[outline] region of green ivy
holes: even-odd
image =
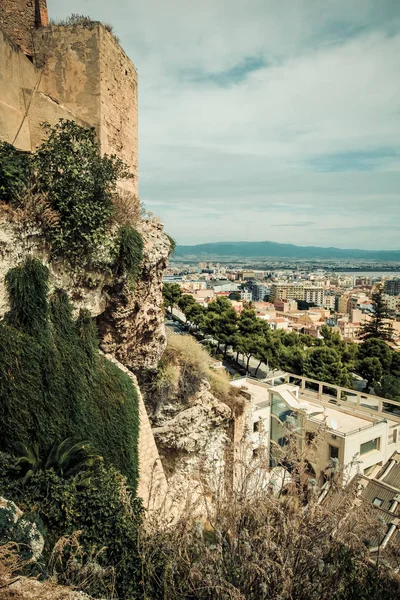
[[[132,498],[133,490],[128,486],[124,477],[113,467],[108,467],[100,462],[89,482],[82,486],[79,476],[64,478],[60,476],[52,469],[35,473],[27,483],[23,486],[12,457],[0,451],[0,494],[13,501],[24,511],[24,516],[35,522],[40,523],[45,539],[44,561],[46,564],[55,543],[63,536],[67,536],[78,530],[82,531],[79,541],[85,554],[89,557],[92,551],[98,552],[102,548],[107,548],[99,557],[100,566],[114,567],[116,578],[116,591],[119,598],[138,598],[141,578],[141,565],[138,553],[138,533],[143,511],[140,499]],[[105,597],[104,586],[99,587],[95,580],[85,590],[95,597]],[[62,580],[62,569],[59,570],[59,583],[69,583]],[[69,550],[68,546],[65,550],[67,559]]]
[[[0,142],[0,200],[8,203],[16,201],[26,188],[29,182],[31,173],[30,160],[30,155],[17,149],[7,142]]]
[[[48,453],[53,445],[71,436],[81,439],[88,439],[107,462],[114,465],[127,476],[132,488],[136,488],[138,473],[138,444],[139,424],[137,392],[130,378],[98,352],[97,331],[88,311],[82,311],[76,321],[73,317],[72,307],[65,292],[58,290],[47,300],[47,269],[38,260],[28,259],[25,264],[10,271],[6,277],[12,310],[0,324],[0,445],[0,449],[17,455],[21,452],[21,445],[37,444],[41,455]]]

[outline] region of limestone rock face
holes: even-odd
[[[134,289],[130,289],[126,278],[118,278],[105,267],[110,258],[111,247],[102,249],[97,260],[99,266],[74,271],[68,264],[61,260],[49,262],[49,249],[44,241],[41,231],[0,217],[0,318],[9,309],[9,305],[4,282],[4,278],[8,270],[22,263],[27,256],[37,256],[50,270],[50,289],[62,288],[68,293],[77,312],[81,307],[87,309],[97,318],[103,351],[114,355],[126,366],[135,371],[155,368],[165,348],[166,340],[162,302],[162,276],[167,265],[170,248],[168,237],[164,234],[162,224],[156,221],[141,221],[136,225],[143,238],[144,244],[144,255],[139,276]]]
[[[26,519],[22,518],[23,512],[19,509],[15,503],[0,496],[0,514],[2,525],[2,535],[6,537],[9,541],[22,540],[25,546],[29,547],[32,560],[38,560],[41,556],[44,546],[44,539],[36,524]]]
[[[231,442],[228,432],[232,419],[232,411],[227,405],[220,401],[211,393],[209,383],[205,378],[195,394],[186,403],[177,399],[161,406],[153,417],[153,433],[168,482],[169,491],[167,501],[171,506],[168,511],[172,514],[179,514],[183,507],[190,505],[194,513],[205,514],[205,503],[210,494],[214,493],[224,485],[226,468],[225,459],[225,452]]]
[[[176,405],[174,413],[170,418],[162,417],[156,420],[162,424],[153,428],[153,433],[159,448],[167,450],[177,450],[186,453],[197,453],[205,449],[209,443],[211,431],[224,426],[228,422],[232,415],[231,409],[225,404],[217,400],[210,391],[210,386],[205,379],[200,388],[188,407]]]
[[[109,298],[106,309],[98,318],[99,329],[102,341],[102,348],[105,352],[115,355],[118,360],[135,372],[155,368],[164,351],[166,345],[162,293],[162,276],[167,265],[170,247],[170,243],[166,235],[162,231],[161,223],[144,221],[139,224],[137,228],[142,236],[144,244],[144,256],[141,273],[139,277],[134,290],[130,290],[126,282],[118,283],[107,291]]]

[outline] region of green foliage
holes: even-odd
[[[56,291],[48,303],[46,296],[45,278],[37,263],[28,260],[24,267],[18,267],[18,286],[9,286],[12,310],[7,319],[0,323],[0,411],[2,415],[0,422],[0,449],[18,455],[21,451],[21,445],[29,446],[37,444],[39,456],[46,456],[54,444],[73,436],[77,439],[90,441],[95,450],[127,476],[132,486],[136,486],[138,471],[138,399],[136,390],[130,378],[112,363],[98,353],[97,332],[87,312],[82,312],[75,322],[73,318],[71,305],[66,294],[60,290]],[[38,301],[27,303],[26,298],[33,291]],[[31,274],[35,269],[43,277],[35,279]],[[30,306],[30,322],[27,318],[26,306]],[[32,282],[37,281],[39,291]]]
[[[98,454],[92,449],[90,442],[84,441],[77,441],[73,436],[60,443],[55,443],[44,461],[40,458],[37,443],[30,447],[24,446],[24,454],[18,458],[17,464],[21,466],[26,472],[24,478],[25,483],[32,477],[34,473],[40,470],[53,469],[62,477],[67,477],[85,472],[87,474],[99,458]]]
[[[229,298],[230,300],[239,301],[241,300],[241,296],[239,292],[232,292],[229,294]]]
[[[170,244],[170,248],[169,253],[170,256],[174,254],[176,247],[177,244],[176,243],[175,239],[170,236],[171,235],[166,234],[166,235],[168,239]]]
[[[125,225],[120,227],[119,231],[118,242],[119,250],[117,262],[117,271],[120,273],[126,272],[133,284],[135,283],[140,271],[140,265],[143,259],[143,239],[137,230],[133,226]]]
[[[138,555],[138,529],[141,521],[142,509],[140,499],[133,499],[134,491],[127,485],[126,480],[114,467],[108,467],[101,463],[96,464],[95,471],[88,483],[83,487],[80,476],[62,477],[53,469],[37,471],[24,486],[16,475],[12,458],[0,453],[0,494],[12,500],[32,519],[41,522],[45,531],[45,546],[44,557],[47,562],[56,542],[61,538],[69,535],[78,530],[82,531],[79,541],[88,564],[93,553],[105,549],[99,556],[100,566],[115,568],[116,592],[120,598],[137,598],[140,587],[140,559]],[[98,597],[105,597],[104,589],[94,580],[85,590]],[[69,583],[63,580],[63,571],[58,573],[59,583]],[[66,560],[71,549],[67,544],[65,550]]]
[[[113,208],[113,198],[118,180],[130,176],[123,161],[114,156],[101,155],[93,128],[85,129],[72,121],[62,120],[54,127],[48,128],[49,136],[32,158],[36,174],[36,184],[38,192],[46,196],[50,205],[59,215],[58,225],[47,232],[52,246],[53,255],[63,255],[73,263],[78,262],[91,253],[104,242],[109,229]]]
[[[374,356],[372,357],[366,357],[359,361],[358,366],[358,372],[363,378],[367,380],[367,387],[371,386],[373,382],[378,382],[382,379],[383,371],[380,359]]]
[[[163,286],[162,292],[165,306],[169,307],[170,310],[180,302],[181,294],[180,285],[166,282]],[[194,298],[191,297],[194,302]]]
[[[16,328],[21,329],[32,335],[40,335],[45,331],[48,317],[48,306],[47,302],[48,284],[49,275],[48,270],[39,260],[32,258],[28,258],[23,266],[16,267],[8,271],[5,280],[6,288],[10,301],[11,309],[7,316],[7,321]]]
[[[381,396],[388,399],[393,400],[400,402],[400,377],[389,374],[383,376],[380,382],[374,388],[377,393]]]
[[[337,385],[348,386],[350,383],[349,375],[343,364],[337,351],[331,348],[322,346],[314,348],[307,357],[304,364],[304,374],[308,377]]]
[[[30,158],[29,154],[22,152],[7,142],[0,142],[0,200],[9,203],[17,201],[21,193],[25,190],[28,185],[31,173],[30,162]]]
[[[392,330],[386,321],[392,316],[386,305],[383,295],[383,290],[381,289],[372,295],[372,308],[369,312],[372,320],[367,322],[361,327],[360,337],[365,340],[373,339],[390,340],[392,337]]]
[[[389,346],[383,340],[374,338],[370,338],[362,343],[359,348],[358,357],[360,361],[366,358],[378,358],[381,364],[382,369],[386,371],[390,369],[392,361],[392,352]]]

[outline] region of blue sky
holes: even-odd
[[[231,240],[269,240],[293,244],[400,250],[400,0],[169,0],[68,0],[47,0],[51,18],[65,17],[74,12],[112,23],[124,49],[136,65],[139,77],[139,191],[146,208],[160,216],[168,232],[181,244]]]

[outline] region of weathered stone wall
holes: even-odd
[[[42,77],[41,71],[35,67],[0,27],[0,140],[4,140],[23,150],[30,151],[34,150],[44,140],[44,131],[41,126],[41,122],[48,122],[52,125],[58,122],[61,118],[74,120],[83,125],[87,125],[84,120],[80,119],[52,96],[39,90]]]
[[[111,354],[105,356],[115,364],[131,378],[137,390],[139,398],[139,418],[140,422],[139,437],[139,478],[137,495],[142,498],[144,507],[150,512],[160,508],[165,501],[168,491],[168,484],[160,458],[144,403],[136,377],[125,366],[115,359]]]
[[[34,30],[39,27],[48,25],[48,14],[46,0],[0,0],[0,24],[17,46],[21,49],[23,53],[31,57],[34,55]]]
[[[102,153],[115,154],[126,162],[135,177],[125,186],[137,195],[137,164],[138,144],[137,140],[138,122],[137,99],[137,75],[135,67],[111,34],[99,23],[93,23],[88,26],[51,26],[42,28],[35,33],[36,60],[36,65],[44,70],[39,89],[45,94],[57,99],[77,116],[95,128],[99,140]]]
[[[128,184],[133,192],[137,194],[138,142],[138,103],[137,72],[132,62],[126,55],[111,33],[101,26],[100,31],[100,103],[101,118],[100,123],[100,141],[102,152],[109,154],[116,154],[128,164],[135,177]]]

